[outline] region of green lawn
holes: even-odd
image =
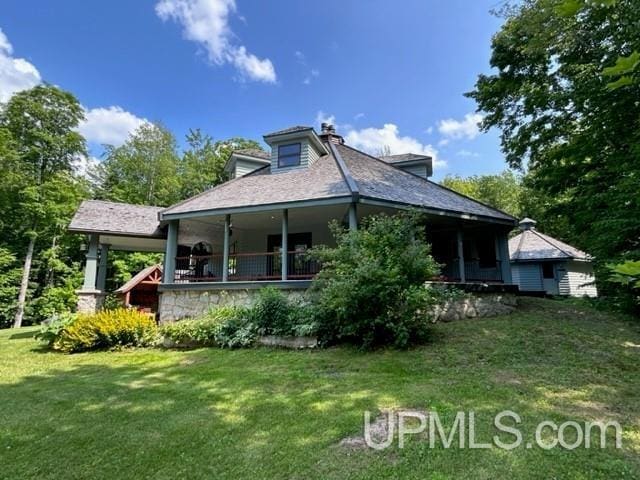
[[[521,312],[507,317],[454,322],[434,326],[432,344],[408,352],[388,351],[364,353],[344,348],[302,352],[262,349],[230,351],[203,349],[188,351],[137,350],[66,355],[42,351],[31,337],[34,329],[0,331],[0,478],[152,478],[156,479],[195,478],[487,478],[640,478],[640,324],[606,315],[569,302],[527,299]],[[562,450],[520,447],[512,451],[429,448],[428,442],[415,438],[402,450],[396,446],[384,452],[347,450],[337,445],[342,438],[361,432],[363,411],[396,406],[436,410],[441,418],[449,418],[459,410],[477,412],[476,439],[488,442],[495,433],[492,416],[506,408],[521,414],[525,439],[529,438],[541,420],[615,420],[623,424],[623,448]]]

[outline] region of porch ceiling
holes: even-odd
[[[340,220],[347,217],[348,205],[342,204],[289,209],[289,230],[301,229],[316,225],[326,226],[329,221],[335,219]],[[262,230],[266,231],[280,228],[282,220],[282,210],[234,214],[230,216],[233,230]],[[181,220],[181,226],[188,226],[190,223],[204,225],[214,230],[223,231],[224,221],[224,214],[215,216],[201,217],[195,219]]]
[[[164,239],[115,235],[99,235],[99,243],[108,245],[111,250],[129,251],[136,252],[154,252],[163,253],[165,250],[166,240]]]

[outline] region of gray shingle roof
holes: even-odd
[[[163,211],[163,215],[222,209],[247,207],[310,200],[316,200],[350,196],[355,189],[365,197],[416,206],[487,217],[515,223],[511,216],[432,182],[403,171],[383,161],[347,146],[333,144],[345,165],[344,173],[332,153],[321,157],[309,167],[275,173],[270,172],[270,166],[266,166],[247,175],[222,184],[173,206]],[[352,188],[347,184],[352,181]]]
[[[96,200],[86,200],[81,204],[70,223],[68,230],[83,233],[118,233],[123,235],[164,238],[164,234],[160,229],[160,223],[158,219],[158,213],[164,209],[160,207],[136,205]]]
[[[291,170],[285,172],[271,173],[270,166],[266,166],[242,177],[236,178],[213,188],[164,210],[162,214],[175,214],[207,210],[255,206],[291,202],[305,200],[313,200],[326,199],[351,195],[334,158],[330,154],[321,157],[308,167]]]
[[[387,163],[391,163],[391,164],[417,160],[424,160],[432,158],[426,155],[422,155],[411,153],[404,154],[400,154],[383,156],[379,157],[379,158]]]
[[[262,149],[256,148],[247,148],[243,149],[234,150],[232,153],[261,159],[268,160],[270,159],[270,154]]]
[[[464,196],[428,180],[403,171],[375,158],[346,145],[335,145],[359,188],[360,194],[364,196],[422,207],[483,216],[515,222],[515,218],[501,211]]]
[[[525,230],[525,231],[509,240],[510,259],[513,261],[530,261],[539,260],[570,259],[589,260],[592,258],[586,253],[561,241],[541,233],[534,229]]]
[[[269,133],[264,135],[264,137],[269,137],[278,135],[282,135],[292,133],[300,132],[302,131],[313,130],[313,128],[309,126],[293,126],[284,129]]]

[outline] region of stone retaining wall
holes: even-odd
[[[160,293],[159,307],[160,315],[160,323],[170,322],[187,318],[196,318],[205,314],[213,307],[228,305],[251,306],[254,302],[259,289],[233,289],[223,290],[219,289],[205,290],[183,289],[167,290]],[[439,321],[446,322],[465,318],[486,317],[508,314],[514,311],[517,306],[517,298],[515,294],[507,292],[473,291],[473,293],[467,292],[434,308],[430,314],[434,322]],[[306,290],[300,288],[281,288],[282,293],[290,299],[301,299]]]
[[[196,318],[205,314],[213,307],[229,305],[248,306],[252,305],[259,291],[259,289],[202,290],[179,289],[175,290],[168,290],[161,292],[159,301],[160,323],[170,322],[187,318]],[[304,293],[304,289],[279,289],[283,294],[291,299],[300,299]]]
[[[441,321],[446,322],[468,318],[498,316],[512,313],[517,307],[517,298],[515,294],[509,293],[475,293],[473,294],[467,294],[463,297],[450,300],[441,305],[435,307],[431,314],[434,322]]]

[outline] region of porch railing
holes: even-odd
[[[261,253],[229,253],[228,281],[259,281],[282,280],[282,256],[280,252],[263,252]],[[218,282],[223,280],[223,254],[212,254],[212,255],[176,257],[175,283],[206,282]],[[305,251],[291,251],[287,253],[288,261],[287,278],[292,280],[311,279],[320,271],[320,265],[317,261],[310,259]]]
[[[478,261],[464,261],[465,281],[470,282],[503,282],[502,276],[501,261],[490,262],[491,264],[485,264]],[[447,281],[460,281],[459,264],[459,259],[454,259],[445,263],[441,271],[441,277]]]

